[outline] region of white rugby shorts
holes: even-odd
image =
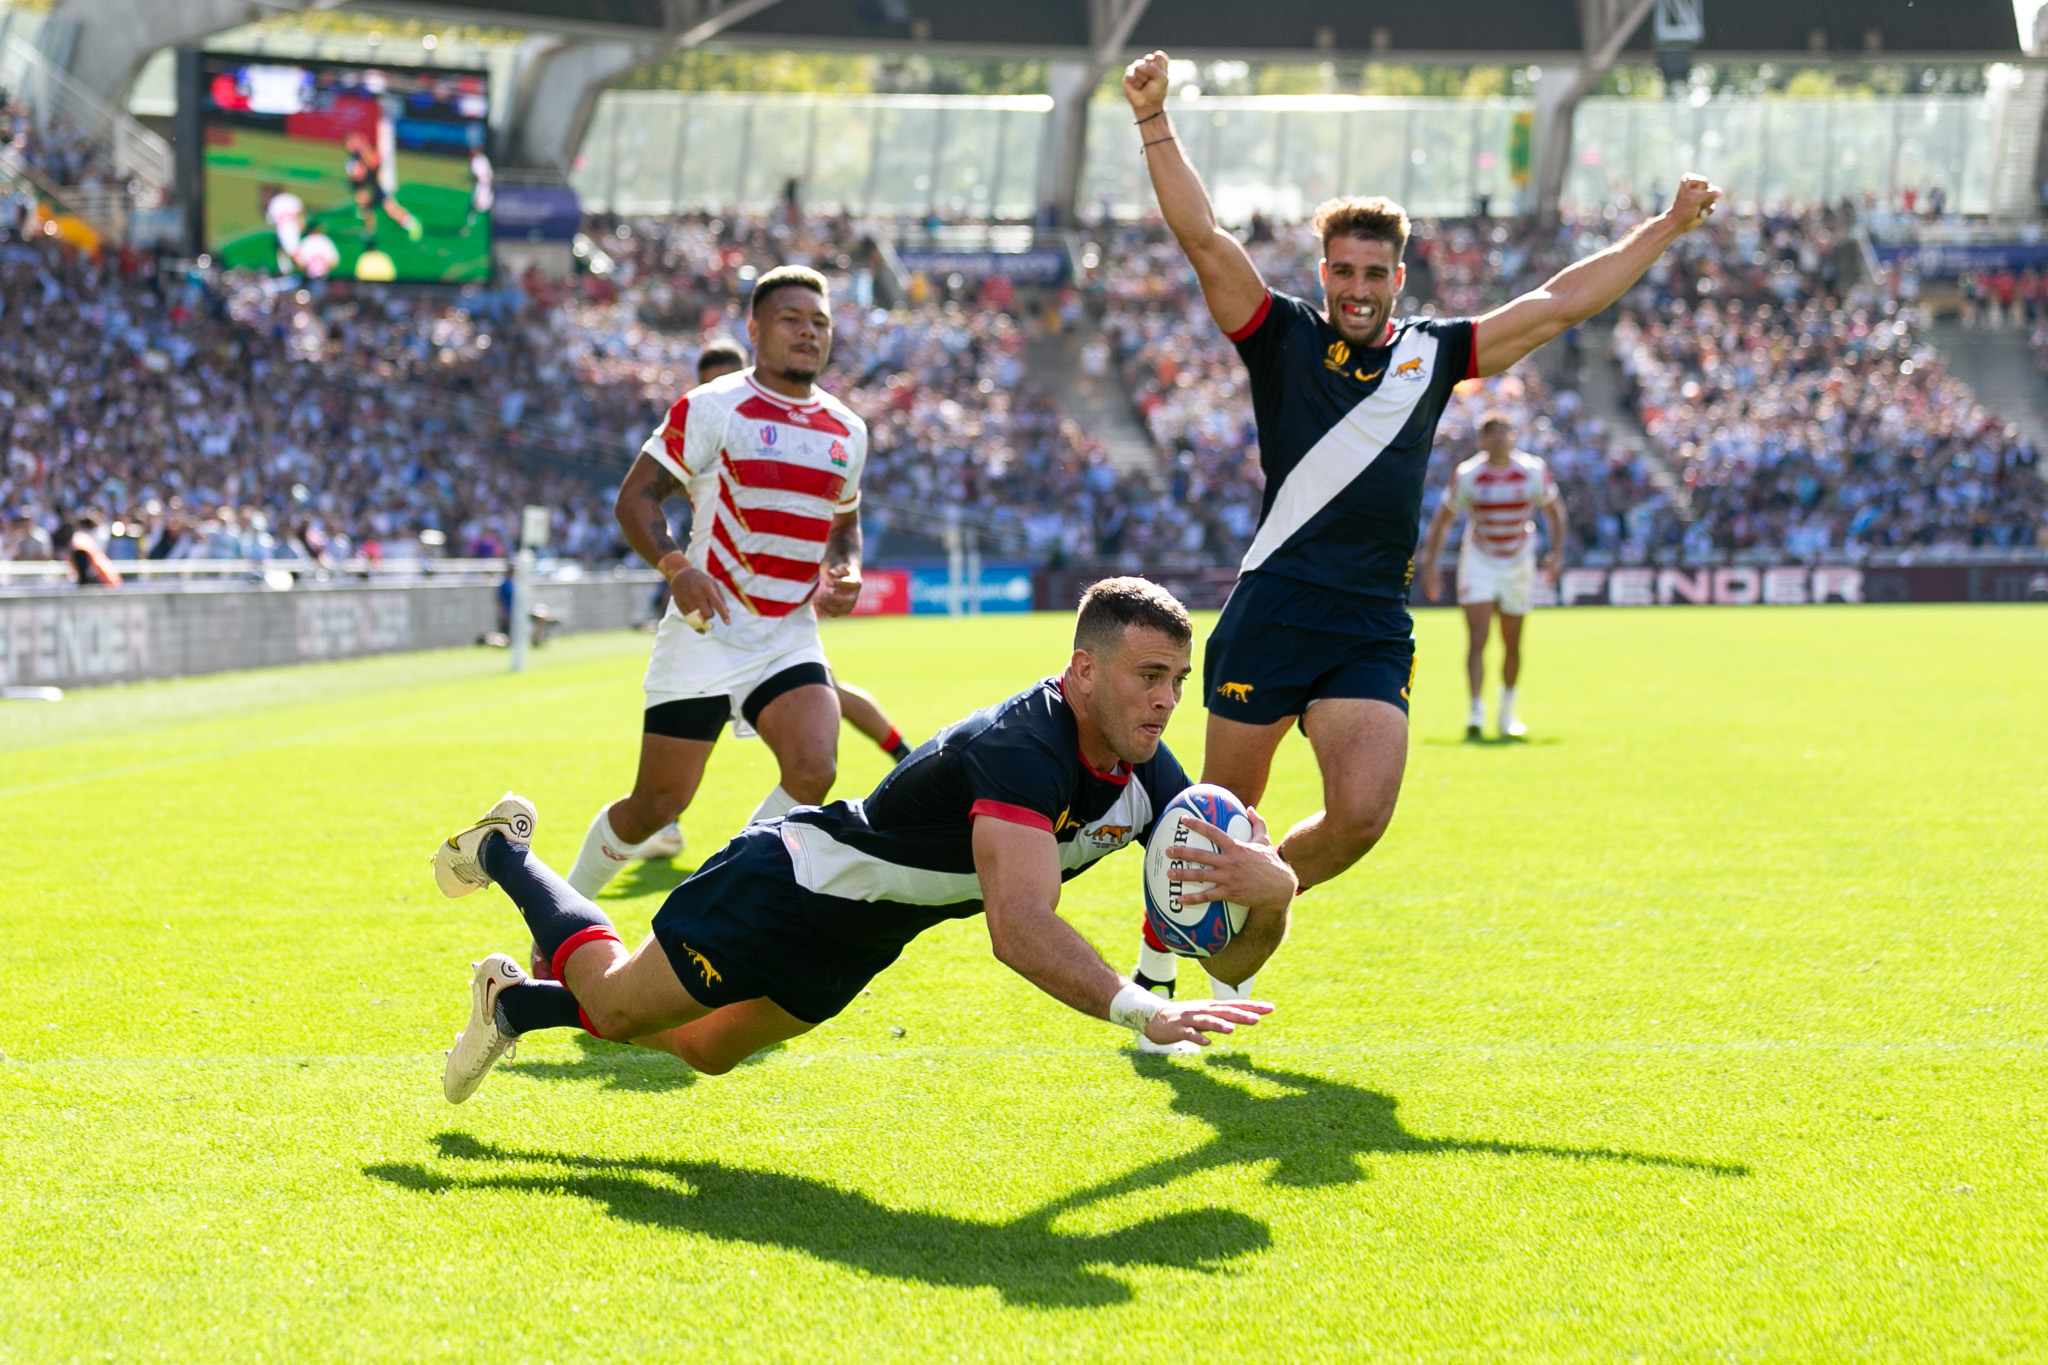
[[[1503,615],[1523,616],[1530,612],[1534,598],[1536,559],[1532,540],[1521,553],[1508,557],[1496,557],[1467,546],[1461,551],[1458,564],[1458,600],[1461,605],[1494,602]]]
[[[814,611],[808,605],[780,618],[759,617],[733,603],[730,625],[713,618],[707,632],[697,633],[671,604],[659,627],[644,684],[646,708],[678,700],[726,695],[736,735],[744,737],[755,733],[742,714],[743,703],[760,684],[785,669],[808,662],[828,666]]]

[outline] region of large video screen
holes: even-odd
[[[485,281],[490,277],[492,170],[487,152],[488,79],[485,72],[205,53],[199,59],[198,103],[204,144],[202,247],[224,265],[318,278],[448,282]]]

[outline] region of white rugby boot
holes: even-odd
[[[472,1003],[468,1025],[456,1036],[453,1047],[446,1052],[443,1077],[444,1095],[450,1103],[462,1103],[475,1091],[498,1059],[515,1055],[517,1036],[500,1030],[495,1015],[498,996],[505,987],[525,983],[528,975],[507,955],[495,952],[472,966]]]
[[[661,860],[674,858],[684,851],[686,840],[677,820],[671,822],[635,848],[633,852],[634,856],[643,860]]]
[[[493,884],[480,865],[479,850],[485,835],[496,832],[517,843],[530,844],[537,824],[537,815],[533,803],[509,791],[477,822],[449,837],[435,851],[432,860],[434,878],[439,889],[450,898],[458,898]]]

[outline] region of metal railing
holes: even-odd
[[[34,45],[11,33],[0,44],[0,86],[28,108],[39,130],[61,120],[108,152],[113,168],[133,193],[160,202],[169,196],[175,179],[173,151],[168,143],[129,114],[106,103],[99,96],[51,63]],[[80,201],[70,205],[95,226],[112,233],[116,227],[95,220],[91,211],[103,206]]]

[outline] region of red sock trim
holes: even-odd
[[[884,739],[879,742],[879,747],[886,753],[893,753],[894,749],[903,741],[899,729],[892,728]]]
[[[597,1030],[584,1008],[579,1004],[578,1009],[578,1016],[581,1026],[592,1036],[602,1039],[603,1035]]]
[[[594,925],[582,929],[563,942],[551,957],[550,966],[556,981],[563,981],[566,964],[572,954],[581,947],[594,941],[607,940],[620,943],[623,947],[623,941],[616,929],[609,925]]]
[[[1157,934],[1148,917],[1142,924],[1142,937],[1146,946],[1156,951],[1165,952],[1169,950]]]

